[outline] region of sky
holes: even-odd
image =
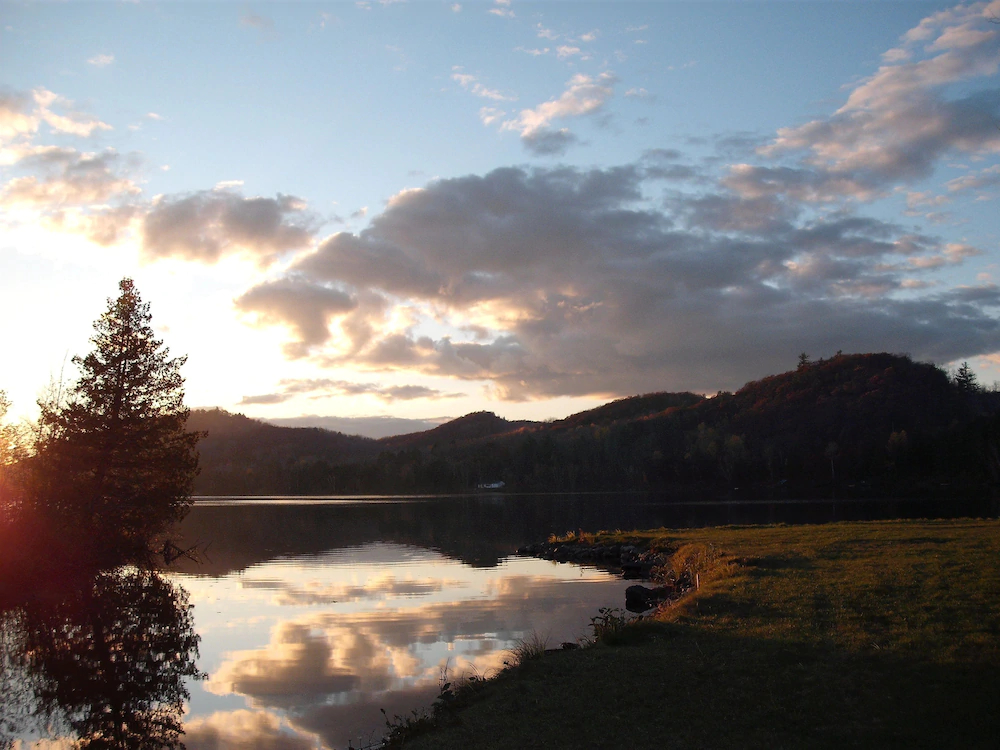
[[[709,394],[794,368],[801,351],[815,358],[850,352],[891,351],[949,368],[967,359],[986,385],[1000,378],[1000,0],[967,4],[907,2],[378,2],[0,2],[0,387],[13,402],[12,416],[32,416],[39,393],[53,380],[74,378],[71,358],[88,352],[92,326],[123,277],[133,277],[171,354],[185,356],[186,402],[294,424],[322,424],[349,432],[395,431],[483,409],[511,419],[555,419],[629,394],[687,390]]]

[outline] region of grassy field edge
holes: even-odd
[[[700,585],[638,625],[612,631],[589,648],[541,655],[537,650],[491,680],[474,679],[447,694],[433,716],[413,721],[393,739],[396,747],[420,748],[867,747],[995,747],[1000,733],[1000,678],[1000,521],[965,519],[836,523],[813,526],[728,527],[587,534],[562,540],[563,544],[630,544],[668,559],[660,577],[695,572]]]

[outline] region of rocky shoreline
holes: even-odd
[[[626,589],[625,607],[629,612],[643,613],[675,601],[698,586],[697,576],[693,579],[688,571],[675,571],[671,565],[671,556],[674,550],[656,550],[642,549],[633,544],[621,543],[592,543],[575,540],[555,540],[526,545],[518,549],[515,553],[521,556],[590,565],[620,574],[624,579],[648,581],[658,584],[652,588],[638,583]]]

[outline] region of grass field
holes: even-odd
[[[583,541],[624,540],[673,553],[675,568],[696,571],[702,587],[663,612],[588,648],[533,657],[489,680],[472,682],[437,716],[435,729],[405,737],[406,748],[1000,748],[1000,521],[961,520],[848,523],[813,526],[744,527],[586,535]]]

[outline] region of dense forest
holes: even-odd
[[[940,491],[944,487],[985,487],[1000,480],[1000,392],[982,389],[967,366],[951,377],[938,367],[895,354],[844,354],[811,363],[804,355],[795,370],[749,383],[735,393],[723,392],[708,398],[690,393],[658,393],[622,399],[554,422],[510,422],[486,412],[467,415],[429,431],[375,440],[318,429],[278,427],[220,410],[191,412],[188,428],[208,433],[199,445],[202,469],[194,488],[200,494],[302,494],[464,492],[482,484],[503,481],[505,491],[662,490],[711,487],[727,491],[737,487],[792,491],[834,488],[842,491],[911,493]]]

